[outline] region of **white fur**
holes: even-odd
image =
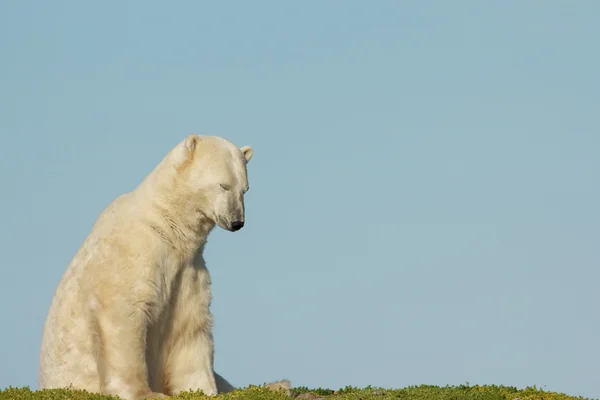
[[[204,242],[216,224],[227,230],[233,230],[232,223],[245,220],[244,194],[248,189],[246,164],[252,158],[253,150],[247,146],[240,149],[223,138],[190,135],[171,150],[135,190],[117,198],[103,211],[68,267],[56,290],[44,327],[40,358],[39,382],[41,389],[69,387],[119,396],[126,399],[138,399],[176,394],[182,391],[199,389],[210,396],[233,388],[227,381],[213,372],[214,349],[212,332],[211,297],[211,282],[203,257]]]

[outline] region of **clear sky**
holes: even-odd
[[[2,275],[0,282],[0,386],[37,386],[37,365],[42,326],[57,282],[101,211],[115,197],[134,188],[175,144],[191,133],[222,135],[240,146],[253,145],[255,152],[249,167],[246,226],[241,232],[212,231],[205,254],[213,280],[217,371],[240,387],[288,377],[294,385],[314,387],[486,384],[529,386],[600,398],[600,211],[600,1],[355,1],[105,2],[7,0],[0,2],[0,148]]]

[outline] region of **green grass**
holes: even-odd
[[[427,385],[413,386],[401,389],[361,388],[346,387],[336,391],[322,388],[310,389],[304,387],[292,388],[292,398],[307,399],[339,400],[343,399],[354,400],[381,400],[390,399],[413,400],[565,400],[586,399],[559,393],[549,392],[533,387],[518,390],[512,387],[489,385],[476,385],[472,386],[468,385],[439,387]],[[61,400],[65,399],[88,400],[101,400],[118,399],[113,397],[87,393],[83,391],[55,390],[32,391],[28,388],[9,388],[0,391],[0,400]],[[285,393],[276,393],[261,387],[251,386],[233,392],[212,397],[204,396],[200,393],[185,393],[168,398],[175,400],[221,399],[226,400],[242,399],[255,400],[291,400]]]

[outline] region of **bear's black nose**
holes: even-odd
[[[237,231],[241,229],[244,225],[244,222],[242,221],[234,221],[236,222],[232,222],[231,227],[232,231]]]

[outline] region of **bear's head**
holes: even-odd
[[[174,159],[176,180],[180,201],[185,201],[185,209],[191,209],[224,229],[232,232],[237,231],[244,226],[245,216],[244,195],[249,190],[246,165],[253,156],[253,147],[247,146],[239,148],[229,141],[223,138],[215,136],[201,136],[192,134],[176,146],[172,153]]]

